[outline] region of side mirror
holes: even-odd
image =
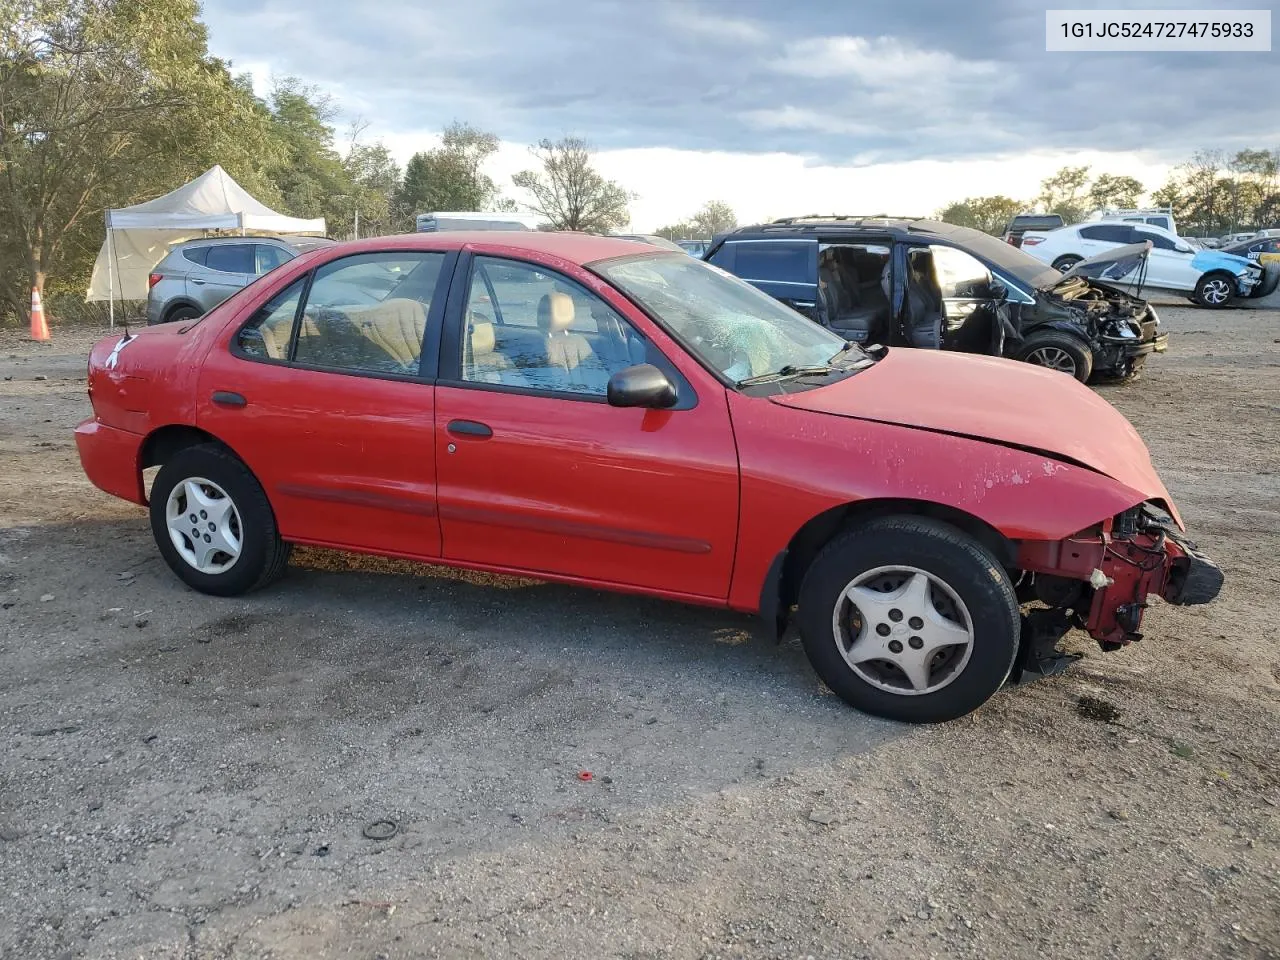
[[[661,370],[650,364],[637,364],[618,371],[611,376],[607,386],[607,400],[609,405],[619,407],[642,407],[658,409],[669,408],[677,403],[678,398],[675,386]]]

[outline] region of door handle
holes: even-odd
[[[492,429],[487,425],[479,422],[467,420],[452,420],[447,426],[448,432],[453,435],[481,438],[490,438],[493,434]]]
[[[193,278],[189,278],[193,284],[199,285],[203,285],[207,282],[202,279]]]
[[[247,405],[247,401],[245,397],[239,393],[228,391],[214,391],[211,396],[211,400],[215,405],[232,408],[242,408]]]

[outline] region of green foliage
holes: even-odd
[[[418,213],[448,211],[481,211],[496,208],[506,210],[515,208],[509,201],[500,201],[499,192],[493,180],[481,171],[482,164],[498,149],[499,142],[496,136],[461,123],[453,123],[444,130],[441,146],[430,151],[415,153],[406,166],[403,181],[395,196],[394,205],[398,219],[405,229],[412,230],[414,218]]]
[[[1146,192],[1143,184],[1133,177],[1122,175],[1113,175],[1104,173],[1097,176],[1089,187],[1088,195],[1091,206],[1097,209],[1128,209],[1138,207],[1140,197]]]
[[[628,203],[634,196],[614,182],[605,180],[590,164],[592,149],[583,138],[565,137],[558,141],[542,140],[530,150],[543,169],[522,171],[512,177],[514,185],[528,192],[532,199],[528,205],[533,212],[547,219],[554,229],[602,233],[611,233],[629,222]]]
[[[1207,150],[1196,153],[1190,161],[1177,167],[1166,184],[1152,195],[1155,202],[1172,207],[1181,231],[1188,235],[1211,236],[1277,226],[1280,222],[1280,151],[1254,150],[1250,149],[1228,156],[1220,151]]]
[[[1039,202],[1046,212],[1060,214],[1066,223],[1080,222],[1087,215],[1089,166],[1078,167],[1063,167],[1058,172],[1042,181]]]
[[[690,218],[661,228],[655,233],[665,238],[674,240],[687,239],[710,239],[716,235],[736,228],[738,224],[736,213],[728,204],[720,201],[708,201]]]
[[[937,212],[937,219],[953,224],[972,228],[994,235],[999,235],[1014,216],[1026,209],[1026,204],[1002,195],[975,197],[952,203]]]

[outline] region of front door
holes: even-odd
[[[999,355],[1000,331],[995,311],[996,301],[992,294],[991,273],[984,264],[965,251],[935,243],[929,247],[937,286],[941,296],[943,319],[941,334],[941,348],[963,352]]]
[[[323,264],[278,291],[209,353],[199,382],[197,424],[226,442],[263,483],[284,539],[375,552],[428,558],[440,556],[440,536],[435,497],[434,386],[420,367],[424,341],[437,336],[454,255],[428,252],[391,252],[343,257]]]
[[[655,344],[655,331],[619,298],[614,306],[566,274],[519,261],[478,256],[460,264],[452,288],[436,393],[436,462],[444,559],[453,561],[559,575],[613,585],[625,585],[706,600],[727,598],[737,526],[738,464],[724,388],[703,375],[701,392]],[[605,386],[613,372],[642,361],[661,367],[678,386],[679,404],[667,410],[610,407]]]

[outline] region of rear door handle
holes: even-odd
[[[216,405],[232,408],[242,408],[247,405],[247,401],[245,397],[239,393],[228,391],[214,391],[211,397],[211,401]]]
[[[192,283],[198,285],[203,285],[207,282],[203,279],[191,278],[190,279]]]
[[[454,420],[449,422],[447,429],[450,434],[457,436],[465,436],[481,438],[490,438],[493,434],[492,429],[487,425],[479,422],[467,420]]]

